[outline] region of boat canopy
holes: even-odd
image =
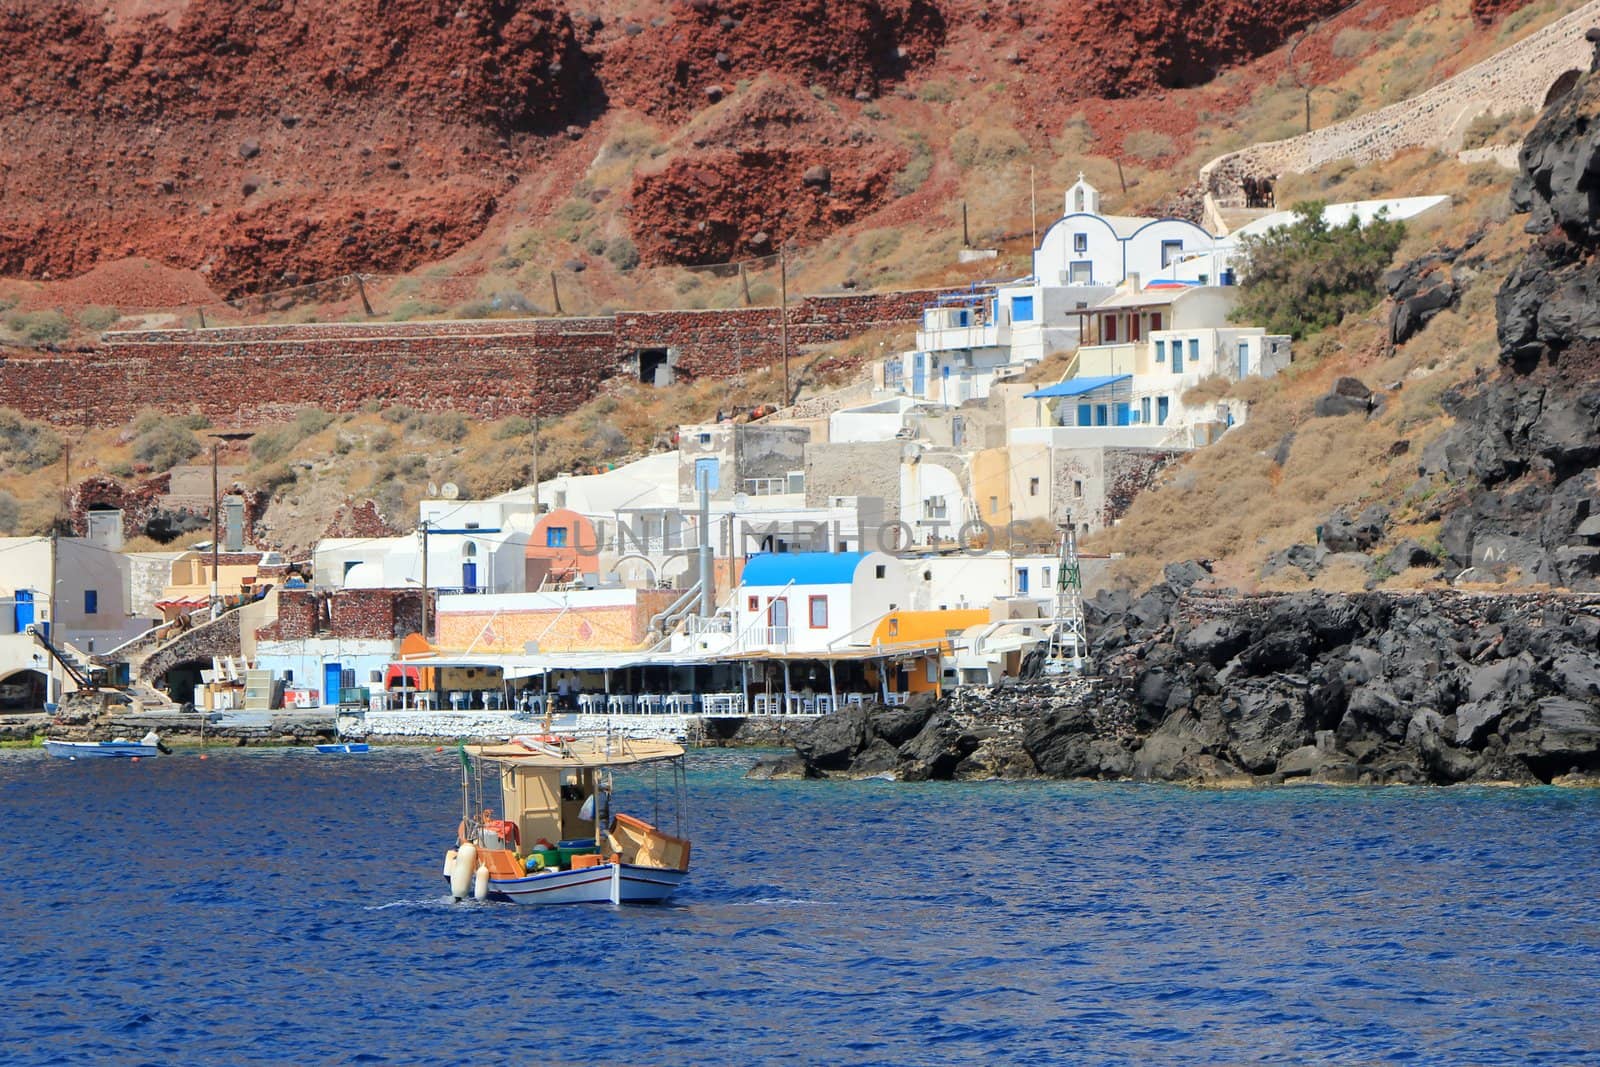
[[[583,769],[629,766],[678,758],[684,755],[683,747],[672,742],[618,737],[546,741],[530,738],[515,737],[503,744],[465,746],[469,755],[499,764],[545,769]]]

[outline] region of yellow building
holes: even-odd
[[[980,521],[997,530],[1003,530],[1012,517],[1010,465],[1008,448],[1001,447],[982,450],[974,453],[971,460],[972,498]]]
[[[907,658],[905,691],[910,693],[931,692],[937,695],[941,692],[940,679],[942,660],[953,653],[953,638],[970,627],[982,625],[992,621],[989,609],[959,609],[938,611],[903,611],[891,613],[880,620],[872,636],[872,644],[877,651],[891,654],[899,647],[918,650],[918,654]],[[927,650],[937,648],[937,654]]]
[[[170,580],[155,604],[168,621],[210,604],[212,579],[212,554],[207,551],[189,551],[172,561]],[[224,602],[254,599],[258,577],[260,556],[258,552],[242,555],[225,553],[219,556],[217,591]]]

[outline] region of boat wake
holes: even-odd
[[[733,907],[761,906],[768,907],[802,907],[825,906],[833,902],[823,900],[800,898],[774,897],[764,897],[748,901],[730,902],[728,906]]]
[[[443,908],[450,907],[454,903],[448,895],[417,899],[398,900],[376,905],[367,905],[362,908],[366,911],[382,911],[394,908]]]

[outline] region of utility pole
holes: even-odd
[[[58,523],[53,521],[51,526],[50,543],[50,562],[47,595],[49,618],[44,621],[46,628],[46,639],[52,642],[59,640],[59,635],[54,626],[57,614],[56,607],[58,580]],[[61,687],[57,679],[58,664],[55,656],[50,654],[47,658],[48,666],[46,696],[46,703],[59,701]]]
[[[220,597],[219,590],[220,536],[220,490],[218,456],[220,442],[214,438],[211,449],[213,484],[213,519],[212,568],[210,588],[211,612],[213,619],[219,616]]]
[[[360,300],[367,318],[372,318],[374,313],[364,286],[363,278],[357,273],[352,275],[354,281],[359,295]]]
[[[539,415],[536,410],[532,419],[532,457],[533,513],[536,521],[540,513],[539,496],[539,485],[540,481],[539,464]]]
[[[784,389],[783,406],[787,407],[791,402],[788,334],[786,253],[784,247],[780,244],[780,326]]]
[[[428,554],[428,520],[423,519],[418,527],[421,539],[421,565],[422,607],[422,636],[425,640],[429,640],[429,621]]]
[[[1030,165],[1030,225],[1032,236],[1032,245],[1033,249],[1038,249],[1037,218],[1037,206],[1035,168]]]
[[[213,484],[213,526],[211,592],[212,618],[220,617],[221,612],[220,581],[220,559],[221,503],[218,454],[221,442],[243,442],[254,436],[254,431],[218,432],[209,434],[213,441],[211,449]]]

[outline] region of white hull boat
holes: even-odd
[[[521,904],[609,903],[614,905],[659,903],[668,899],[687,877],[691,842],[611,807],[611,769],[671,763],[678,799],[672,804],[681,819],[684,778],[682,746],[669,742],[615,737],[578,739],[547,736],[513,739],[504,745],[461,747],[463,819],[457,829],[457,847],[446,853],[443,872],[454,900],[507,900]],[[485,767],[498,779],[502,816],[483,806]]]
[[[687,873],[626,864],[605,863],[585,868],[539,873],[516,879],[489,879],[490,898],[502,897],[517,903],[542,904],[573,903],[605,903],[630,904],[659,903],[665,901],[685,879]]]
[[[85,741],[81,742],[52,740],[45,740],[46,751],[52,757],[72,759],[89,758],[148,758],[170,753],[170,749],[161,743],[159,736],[152,731],[137,742],[123,738],[101,742]]]

